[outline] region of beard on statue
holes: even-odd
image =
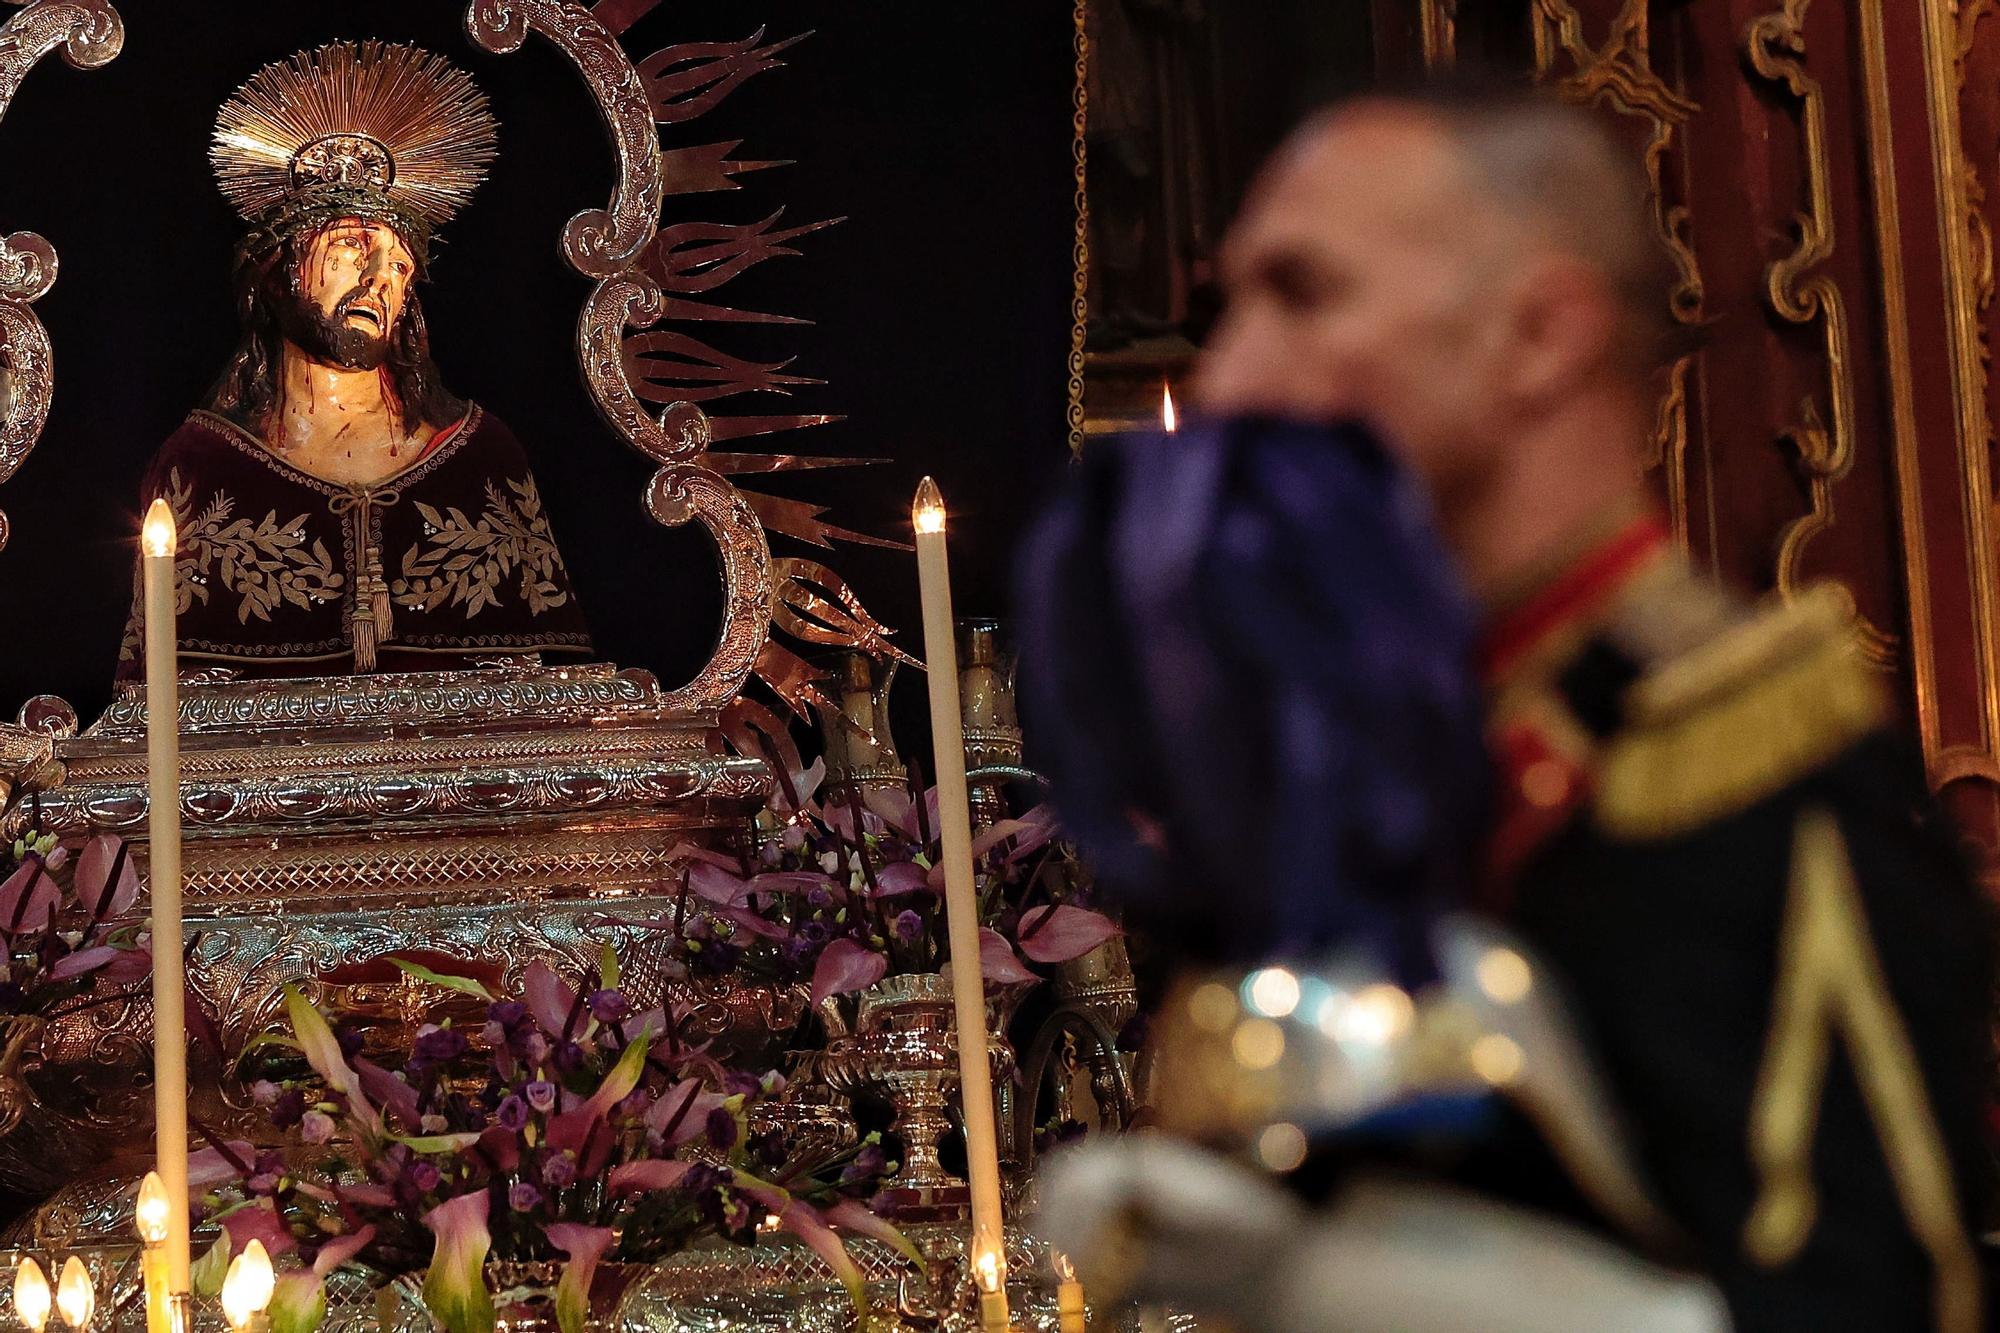
[[[154,457],[141,500],[167,499],[181,534],[176,567],[182,664],[264,676],[445,668],[552,652],[589,653],[589,639],[524,450],[497,417],[449,393],[438,376],[414,282],[420,274],[420,243],[390,221],[350,214],[298,227],[286,238],[262,230],[239,249],[235,276],[242,330],[240,342],[205,402]],[[137,678],[137,602],[120,655],[119,677]]]

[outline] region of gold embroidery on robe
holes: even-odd
[[[179,531],[179,553],[175,563],[176,614],[185,614],[196,600],[208,604],[214,585],[240,598],[235,614],[240,624],[253,618],[269,622],[271,609],[285,602],[307,609],[312,603],[331,601],[338,597],[347,582],[322,541],[306,542],[304,513],[280,524],[273,509],[257,522],[233,517],[236,501],[226,491],[216,490],[196,518],[192,489],[176,468],[169,471],[165,494]],[[136,615],[129,623],[120,658],[132,658],[139,646]]]
[[[427,611],[439,605],[463,606],[468,621],[487,606],[498,606],[506,585],[518,571],[518,593],[533,616],[568,602],[566,570],[532,478],[506,481],[511,499],[490,481],[486,484],[487,506],[476,522],[455,506],[442,511],[420,502],[415,506],[425,521],[428,544],[421,550],[414,542],[402,556],[401,575],[392,588],[397,605]]]
[[[1812,809],[1799,817],[1770,1030],[1751,1110],[1749,1155],[1761,1178],[1760,1192],[1743,1231],[1744,1251],[1759,1266],[1778,1267],[1798,1257],[1811,1233],[1818,1204],[1811,1169],[1813,1141],[1833,1039],[1843,1039],[1909,1228],[1933,1262],[1936,1326],[1943,1333],[1974,1333],[1980,1326],[1981,1291],[1977,1261],[1960,1219],[1949,1163],[1912,1048],[1877,959],[1844,841],[1831,813]]]

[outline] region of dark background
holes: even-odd
[[[201,398],[236,340],[226,275],[238,224],[214,188],[204,154],[218,105],[260,65],[328,39],[373,37],[414,42],[446,55],[478,80],[501,123],[501,160],[468,209],[446,229],[423,296],[446,383],[507,419],[528,448],[603,659],[650,668],[674,685],[708,657],[720,604],[711,545],[701,529],[660,530],[639,503],[652,467],[601,424],[580,385],[572,331],[588,285],[556,252],[563,221],[610,198],[612,154],[585,87],[565,58],[538,36],[516,55],[489,56],[464,37],[458,0],[283,5],[222,0],[197,7],[125,0],[126,50],[101,71],[73,71],[52,55],[33,71],[0,128],[0,232],[33,229],[57,246],[61,276],[36,308],[55,345],[55,404],[40,444],[0,495],[14,533],[0,556],[0,717],[36,692],[62,693],[88,721],[105,703],[129,594],[138,482],[148,455]],[[751,6],[672,0],[624,35],[635,60],[676,42],[740,40],[764,24],[774,39],[812,30],[777,69],[750,79],[704,119],[662,129],[665,147],[743,139],[735,158],[793,163],[740,178],[737,192],[668,197],[666,221],[753,222],[784,206],[787,223],[846,218],[720,290],[717,303],[813,319],[813,326],[776,330],[720,323],[670,325],[738,355],[779,359],[827,384],[709,404],[715,414],[844,412],[843,423],[729,446],[882,457],[877,467],[758,480],[758,487],[831,503],[830,522],[906,539],[909,498],[923,473],[935,473],[954,512],[953,549],[959,612],[1005,614],[1012,539],[1065,456],[1065,359],[1069,340],[1072,57],[1069,6],[1048,1],[969,6],[878,0],[860,6],[765,0]],[[826,558],[910,650],[921,654],[913,560],[897,552],[847,546],[828,557],[777,538],[777,552]]]

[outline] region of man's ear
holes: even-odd
[[[1509,346],[1501,380],[1507,392],[1521,402],[1534,405],[1563,395],[1617,354],[1620,320],[1617,300],[1604,276],[1589,265],[1564,256],[1543,256],[1524,266],[1507,285],[1500,299],[1506,304],[1497,323],[1505,331]]]

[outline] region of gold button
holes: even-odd
[[[1520,777],[1520,787],[1523,794],[1532,805],[1545,809],[1556,807],[1567,797],[1570,789],[1570,776],[1561,764],[1554,760],[1544,759],[1531,764]]]

